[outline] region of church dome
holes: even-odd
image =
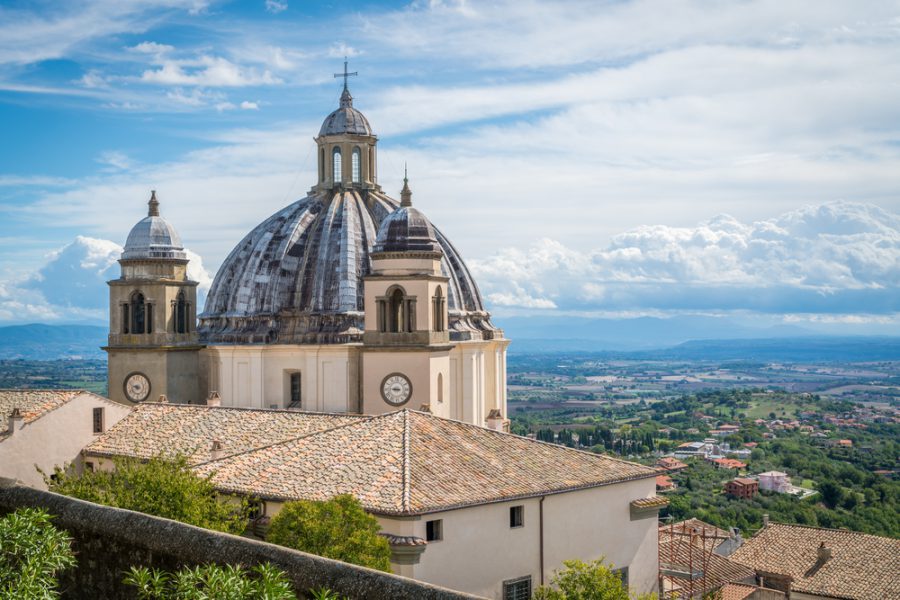
[[[371,257],[379,230],[390,230],[390,223],[411,222],[410,209],[376,189],[316,190],[271,216],[249,233],[228,256],[215,277],[200,318],[200,339],[206,343],[341,343],[361,341],[364,328],[363,278],[371,272]],[[475,282],[458,252],[444,235],[422,217],[429,236],[442,253],[441,270],[448,279],[449,328],[451,340],[500,338],[503,334],[492,325]]]
[[[352,106],[352,97],[349,90],[345,88],[341,96],[339,108],[334,111],[326,117],[319,131],[319,136],[347,134],[371,136],[373,132],[368,121],[363,114]]]
[[[387,217],[380,226],[372,252],[443,252],[438,242],[434,228],[430,221],[418,210],[411,205],[411,195],[406,178],[404,178],[404,186],[401,196],[401,206]]]
[[[134,226],[128,235],[122,256],[124,260],[143,259],[165,259],[188,260],[179,235],[173,226],[159,215],[159,204],[154,190],[148,203],[149,207],[148,215]]]

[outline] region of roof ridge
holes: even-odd
[[[339,424],[329,428],[308,433],[284,440],[248,449],[213,460],[206,461],[192,465],[192,467],[196,467],[248,454],[277,446],[299,441],[308,438],[323,434],[330,433],[336,430],[369,422],[387,416],[395,415],[398,411],[393,411],[389,413],[384,413],[377,415],[353,415],[361,417],[359,420],[355,420],[348,423]]]
[[[417,411],[413,409],[404,409],[414,413],[426,417],[454,423],[483,432],[488,432],[503,436],[509,436],[519,440],[543,445],[600,459],[606,459],[630,465],[643,467],[650,470],[647,476],[665,473],[665,469],[652,467],[606,454],[572,448],[562,445],[543,441],[509,432],[492,429],[478,425],[446,417],[435,415],[429,412]]]
[[[155,401],[148,402],[146,401],[138,404],[137,406],[159,406],[169,408],[186,408],[218,410],[252,411],[270,413],[327,416],[354,417],[365,420],[374,416],[359,413],[327,412],[281,408],[274,409],[270,408],[227,406],[210,406],[203,404],[195,404],[171,402],[163,403]]]
[[[402,489],[401,506],[403,511],[409,511],[411,508],[411,462],[410,457],[411,453],[410,449],[411,443],[409,409],[403,410],[403,424],[404,422],[402,445],[402,461],[403,465],[402,472]]]
[[[802,524],[788,523],[770,521],[768,526],[760,528],[754,536],[766,530],[767,528],[775,525],[789,527],[841,533],[847,533],[856,535],[865,536],[892,541],[900,542],[900,540],[886,536],[840,528],[834,528],[820,527]]]

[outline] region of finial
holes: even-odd
[[[408,184],[407,169],[406,162],[404,168],[404,177],[403,181],[404,183],[401,193],[401,207],[411,207],[412,203],[411,199],[412,193],[410,189]]]
[[[358,72],[348,73],[348,61],[346,56],[345,56],[343,73],[338,73],[334,74],[334,78],[343,77],[344,79],[344,83],[343,90],[340,101],[340,107],[343,108],[352,107],[352,96],[349,91],[348,86],[348,78],[351,76],[358,76]]]
[[[151,193],[151,197],[148,203],[149,207],[148,216],[160,216],[159,209],[159,203],[156,197],[156,191],[152,189]]]

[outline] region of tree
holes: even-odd
[[[551,586],[540,586],[533,595],[533,600],[628,600],[633,597],[637,600],[650,600],[656,597],[652,594],[636,596],[631,596],[628,591],[620,576],[613,571],[613,565],[605,565],[602,558],[586,563],[579,560],[572,560],[564,561],[565,570],[555,572],[551,580]]]
[[[170,573],[145,567],[133,567],[123,580],[126,584],[137,588],[137,599],[142,600],[206,600],[212,598],[219,598],[231,600],[296,600],[297,596],[293,591],[285,573],[266,562],[247,571],[244,567],[229,565],[224,567],[214,564],[199,566],[193,568],[185,567],[175,573]]]
[[[286,503],[278,514],[273,517],[266,538],[269,542],[341,561],[390,572],[390,547],[386,538],[379,535],[380,527],[376,519],[365,511],[359,501],[351,495],[339,495],[327,501],[298,501]]]
[[[209,477],[201,477],[191,470],[185,457],[179,456],[172,459],[157,457],[144,461],[128,458],[114,459],[115,470],[86,472],[81,475],[73,475],[57,469],[56,480],[45,479],[51,491],[104,505],[146,513],[213,530],[239,534],[245,529],[247,521],[247,502],[227,502],[219,498]]]
[[[57,575],[62,571],[75,565],[76,561],[71,548],[71,536],[52,525],[50,516],[45,510],[26,508],[17,510],[0,519],[0,598],[13,598],[25,600],[50,599],[59,597]]]
[[[830,508],[835,508],[841,500],[843,496],[843,490],[839,484],[829,480],[821,482],[818,486],[818,490],[822,497],[823,502]]]

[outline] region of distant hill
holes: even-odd
[[[107,331],[105,327],[86,325],[60,325],[29,324],[0,327],[0,359],[53,360],[63,358],[105,358],[105,353],[99,348],[107,343]]]
[[[805,361],[849,361],[900,360],[900,337],[880,336],[829,336],[796,334],[788,335],[793,328],[780,329],[776,331],[737,329],[730,331],[736,337],[725,339],[681,339],[689,334],[682,324],[665,323],[664,319],[647,318],[622,321],[594,320],[580,329],[567,327],[553,330],[557,334],[572,333],[572,338],[530,338],[519,324],[506,330],[506,335],[514,340],[509,351],[514,354],[587,353],[605,357],[641,360],[747,360],[796,362]],[[54,325],[30,324],[0,327],[0,359],[56,360],[66,358],[105,359],[107,355],[99,348],[107,342],[106,327],[86,325]],[[590,339],[590,334],[599,332],[601,327],[608,339]],[[542,324],[532,325],[534,335],[544,330]],[[634,336],[632,344],[626,343],[630,334]],[[696,327],[698,333],[709,328]],[[651,340],[658,340],[653,346]]]
[[[565,350],[565,345],[575,345],[580,349],[589,345],[595,350],[629,351],[667,348],[693,340],[722,339],[759,339],[816,335],[816,333],[794,325],[780,325],[776,327],[749,327],[724,317],[692,316],[681,316],[669,318],[642,317],[627,319],[619,319],[555,316],[530,316],[526,317],[508,317],[493,319],[514,343],[510,350],[515,352],[549,342],[554,349]]]

